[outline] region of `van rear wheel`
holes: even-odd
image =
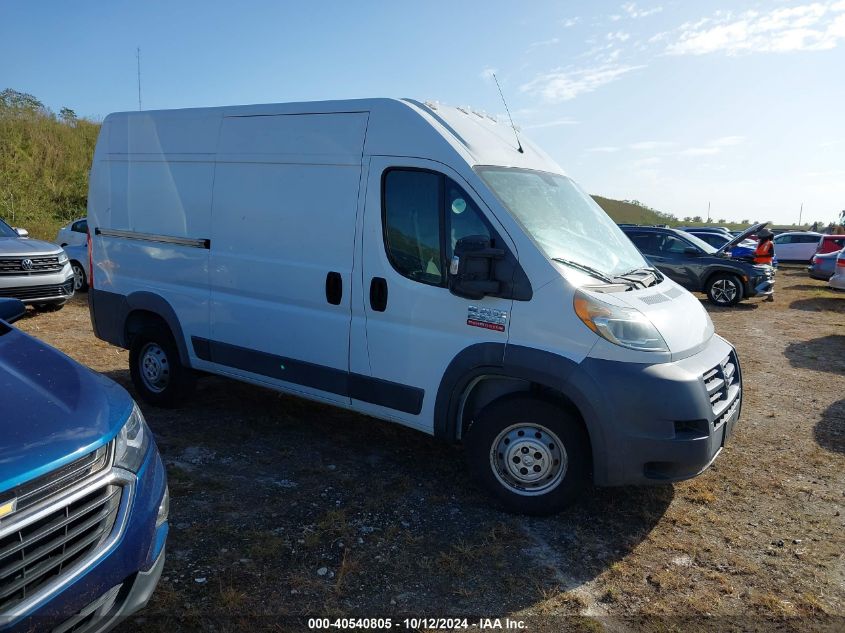
[[[466,435],[468,465],[477,480],[497,498],[504,508],[512,512],[535,515],[548,515],[556,513],[572,503],[586,487],[589,479],[589,442],[580,421],[566,410],[551,402],[522,396],[504,398],[490,404],[481,411]]]
[[[178,406],[192,390],[194,385],[194,378],[190,369],[181,363],[177,347],[170,332],[162,327],[146,328],[134,336],[131,342],[129,360],[131,377],[136,390],[144,400],[156,406],[168,408]]]

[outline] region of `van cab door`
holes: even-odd
[[[369,372],[366,388],[351,393],[355,407],[378,417],[388,418],[433,434],[433,412],[438,388],[449,363],[465,348],[478,343],[507,343],[512,300],[488,296],[476,301],[453,295],[447,286],[448,266],[457,239],[472,235],[488,235],[498,248],[515,249],[474,190],[455,172],[440,163],[419,159],[375,156],[370,160],[362,236],[362,281],[364,333],[353,325],[351,362],[352,374]],[[354,340],[364,334],[367,344]]]

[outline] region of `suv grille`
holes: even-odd
[[[739,393],[740,387],[740,381],[738,369],[738,363],[733,350],[721,363],[704,373],[702,377],[716,419],[720,418]]]
[[[10,288],[4,288],[0,289],[0,297],[11,297],[23,300],[55,298],[59,298],[72,295],[73,293],[73,278],[66,283],[61,285],[55,285],[33,286]]]
[[[121,497],[121,487],[116,485],[106,485],[71,503],[56,509],[45,517],[28,524],[0,539],[0,612],[6,612],[51,581],[57,578],[96,549],[110,534],[114,525]]]
[[[53,256],[46,256],[26,258],[24,257],[0,257],[0,275],[30,275],[43,274],[61,271],[63,267],[59,262],[59,255]],[[26,266],[24,264],[25,260],[31,263]]]

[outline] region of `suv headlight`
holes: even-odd
[[[116,437],[115,458],[115,466],[129,470],[136,473],[143,462],[150,443],[150,433],[140,409],[134,404],[132,412]]]
[[[614,306],[600,301],[579,290],[575,293],[574,304],[575,312],[586,326],[603,338],[614,344],[640,351],[669,352],[665,341],[652,322],[641,312],[632,308]]]
[[[58,263],[63,265],[69,261],[68,255],[65,251],[61,251],[61,252],[58,256]]]

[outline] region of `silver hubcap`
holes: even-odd
[[[712,286],[712,294],[715,301],[719,303],[728,303],[734,300],[738,291],[735,283],[727,279],[721,279],[714,282]]]
[[[163,349],[156,343],[150,342],[143,347],[140,357],[140,373],[145,386],[151,391],[158,393],[162,392],[168,385],[170,378],[170,365],[167,357]]]
[[[71,267],[74,275],[74,290],[80,290],[83,284],[84,272],[80,265],[75,264]]]
[[[564,447],[558,437],[544,426],[535,424],[515,424],[502,431],[492,444],[490,455],[490,465],[499,482],[512,492],[528,496],[546,494],[558,486],[563,479],[567,469],[567,455]]]

